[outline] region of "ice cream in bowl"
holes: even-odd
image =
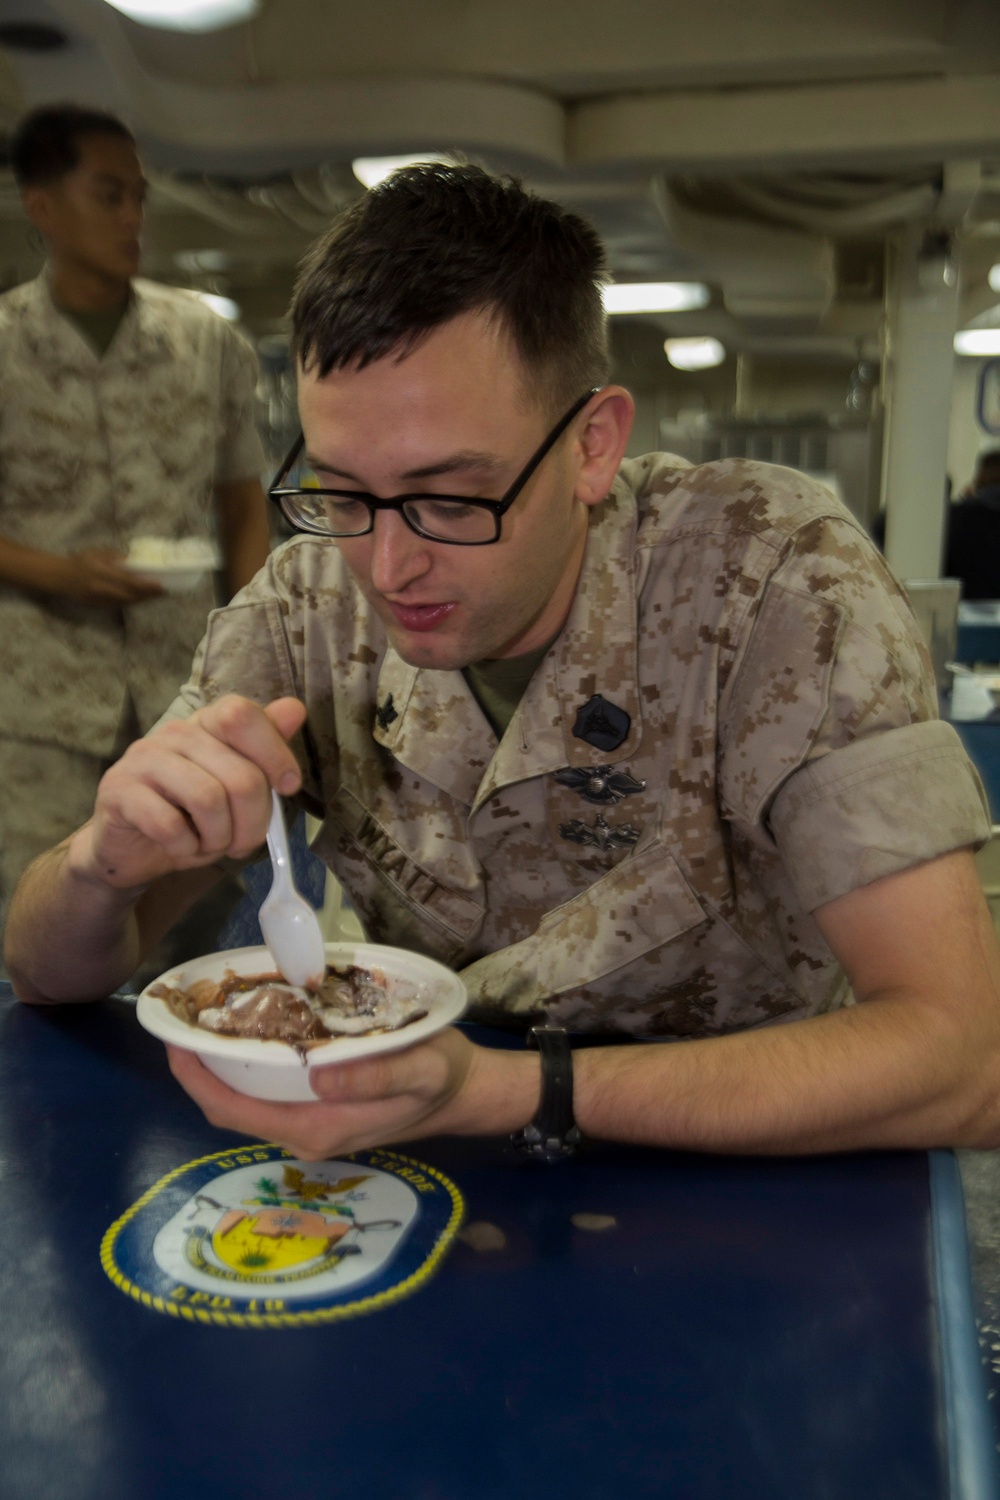
[[[237,1091],[263,1099],[304,1102],[316,1098],[309,1082],[310,1068],[411,1046],[458,1020],[468,1000],[462,980],[444,965],[414,952],[382,945],[343,942],[326,944],[327,970],[320,987],[312,992],[289,985],[276,970],[265,946],[217,952],[173,967],[144,989],[137,1002],[139,1024],[163,1041],[196,1053],[211,1072]]]

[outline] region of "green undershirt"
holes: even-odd
[[[61,315],[74,325],[101,358],[106,352],[126,311],[127,303],[107,309],[81,311],[70,309],[57,305],[57,309]]]
[[[499,739],[503,736],[532,677],[553,643],[549,642],[534,651],[507,659],[485,660],[471,664],[463,670],[463,675],[479,706]]]

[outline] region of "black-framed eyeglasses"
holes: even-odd
[[[372,532],[376,510],[396,510],[413,532],[426,539],[456,545],[470,546],[490,544],[500,539],[501,520],[552,447],[599,388],[595,387],[578,399],[554,427],[499,500],[417,493],[382,499],[366,492],[325,488],[311,469],[300,461],[305,438],[300,434],[269,489],[269,499],[280,507],[293,529],[326,537],[355,537]],[[288,485],[290,476],[298,482]]]

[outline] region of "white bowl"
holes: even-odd
[[[224,1036],[190,1024],[175,1016],[163,999],[144,989],[137,1000],[137,1015],[141,1026],[165,1042],[195,1052],[209,1070],[237,1091],[258,1098],[282,1101],[309,1101],[317,1098],[309,1083],[309,1070],[313,1067],[411,1047],[457,1020],[464,1010],[468,999],[461,978],[440,963],[408,950],[365,943],[327,943],[327,961],[340,967],[355,964],[417,986],[417,999],[426,1007],[427,1015],[397,1030],[339,1037],[309,1049],[304,1058],[288,1043]],[[274,963],[266,946],[216,952],[169,969],[154,983],[183,988],[200,979],[221,979],[227,969],[240,975],[274,972]]]
[[[138,576],[160,583],[166,591],[175,593],[189,591],[207,574],[221,565],[221,555],[217,544],[208,537],[193,537],[175,538],[152,536],[140,536],[132,539],[124,565]]]
[[[212,570],[207,567],[193,566],[188,563],[166,564],[154,566],[144,566],[126,561],[124,566],[139,577],[159,583],[167,593],[180,593],[190,591]]]

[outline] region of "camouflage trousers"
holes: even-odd
[[[34,859],[67,837],[91,817],[101,775],[137,736],[131,714],[127,715],[112,754],[107,759],[71,751],[56,746],[0,735],[0,915],[4,915],[21,874]],[[173,929],[144,964],[136,978],[140,985],[174,964],[215,949],[218,934],[245,891],[237,876],[228,874]]]
[[[93,810],[98,782],[112,760],[75,752],[56,746],[0,735],[0,895],[5,909],[22,872],[36,857],[71,834],[89,818]]]

